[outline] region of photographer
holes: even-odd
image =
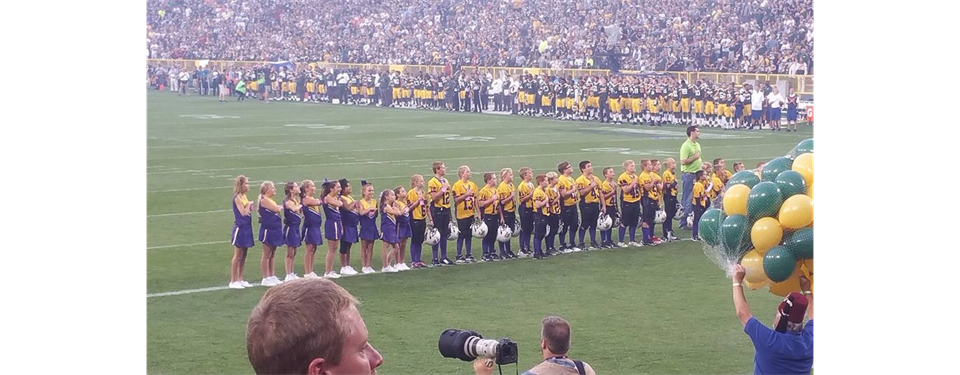
[[[541,350],[544,361],[522,374],[525,375],[565,375],[569,374],[592,375],[596,374],[592,367],[587,363],[569,358],[566,354],[569,350],[571,342],[571,329],[569,323],[561,317],[555,316],[548,316],[542,320]],[[489,375],[493,372],[495,363],[492,359],[484,358],[478,358],[472,362],[476,375]]]
[[[326,279],[299,279],[270,288],[252,312],[248,322],[246,342],[249,360],[256,374],[374,374],[383,361],[381,355],[367,342],[368,332],[356,306],[357,300],[343,288]]]

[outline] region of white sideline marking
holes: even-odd
[[[211,210],[213,211],[190,212],[171,213],[163,214],[159,214],[147,215],[148,218],[155,217],[163,217],[176,216],[193,215],[200,214],[217,213],[228,212],[232,210]]]
[[[218,244],[224,244],[228,246],[229,242],[225,240],[223,241],[216,241],[199,243],[185,244],[169,245],[157,246],[147,247],[147,250],[162,249],[171,248],[188,247],[192,247],[205,245]]]
[[[218,287],[214,287],[195,289],[175,291],[171,292],[167,292],[147,294],[147,298],[189,294],[207,292],[229,289],[229,286],[222,286]],[[250,283],[254,286],[260,286],[260,283]]]

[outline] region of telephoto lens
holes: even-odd
[[[449,358],[457,358],[464,361],[471,361],[478,357],[482,357],[495,359],[498,365],[507,364],[517,362],[518,352],[517,344],[506,338],[499,340],[484,339],[481,335],[474,331],[461,330],[455,329],[446,329],[440,336],[438,343],[439,350],[442,356]]]

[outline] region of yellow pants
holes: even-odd
[[[681,98],[680,103],[680,111],[684,113],[689,113],[690,111],[690,100],[687,98]]]

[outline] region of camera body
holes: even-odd
[[[505,337],[498,340],[484,339],[481,335],[474,331],[454,329],[446,329],[440,336],[438,343],[439,350],[442,355],[447,358],[456,358],[466,361],[471,361],[478,357],[483,357],[494,359],[498,365],[516,363],[518,359],[518,348],[517,343],[512,341]]]

